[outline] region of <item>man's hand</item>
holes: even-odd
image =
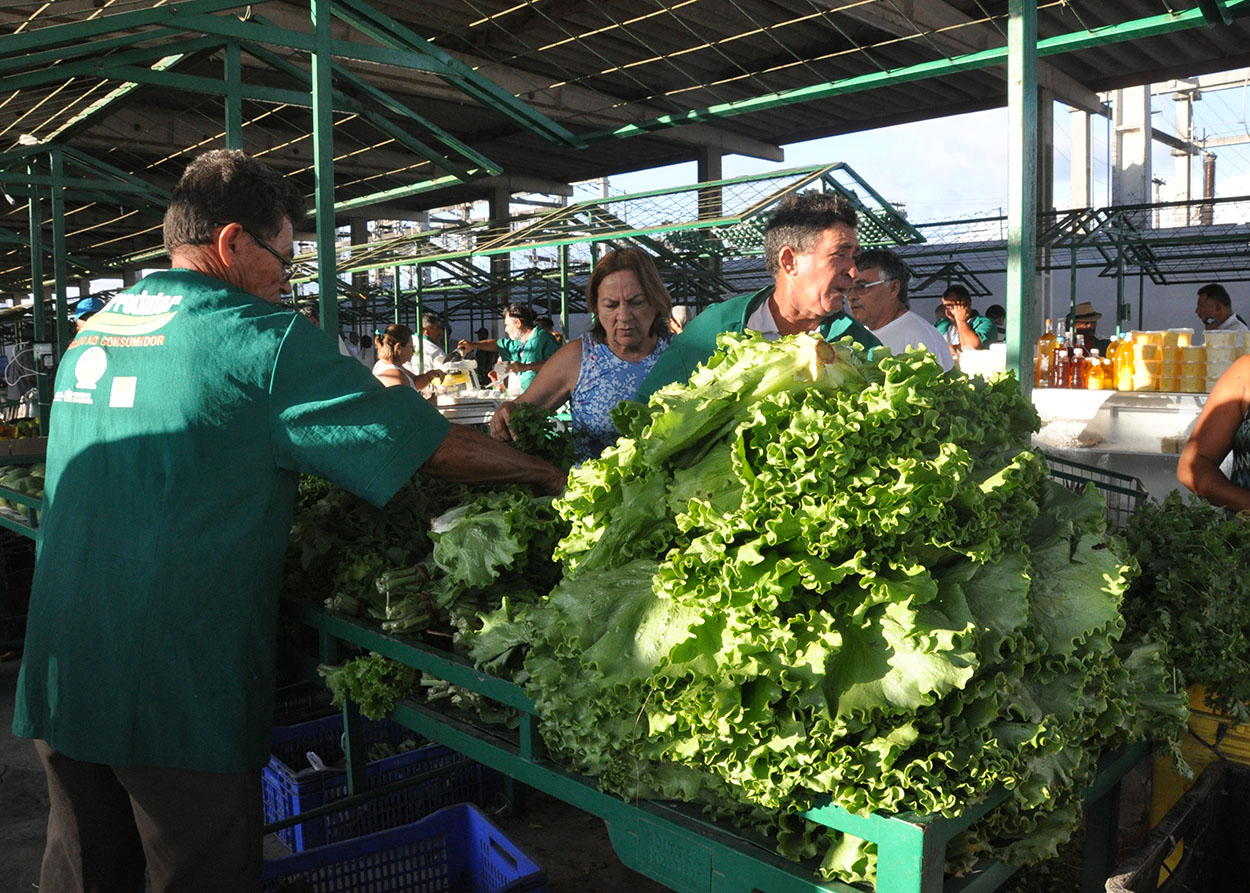
[[[506,401],[498,407],[491,419],[489,425],[491,436],[500,441],[510,441],[514,439],[509,425],[510,417],[516,405],[516,401]]]

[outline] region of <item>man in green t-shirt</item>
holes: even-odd
[[[636,398],[643,401],[667,383],[688,381],[695,368],[715,353],[718,334],[754,330],[772,340],[801,332],[817,332],[829,341],[848,336],[868,349],[881,344],[874,335],[844,312],[844,297],[852,285],[858,248],[856,208],[843,197],[829,193],[809,192],[784,198],[770,217],[765,232],[765,264],[775,283],[754,293],[733,297],[706,308],[675,337],[640,386]]]
[[[44,505],[13,730],[33,739],[47,772],[51,805],[41,890],[143,891],[146,865],[152,890],[256,890],[261,866],[261,768],[268,762],[278,596],[299,473],[314,473],[381,506],[418,470],[451,479],[524,482],[554,494],[565,479],[555,468],[446,420],[412,388],[385,388],[356,360],[340,355],[334,338],[277,303],[289,291],[294,228],[303,218],[304,201],[293,184],[242,152],[218,149],[196,158],[182,176],[165,217],[164,238],[171,265],[115,297],[71,341],[57,372],[47,457]]]
[[[993,321],[973,310],[970,292],[963,285],[955,284],[948,287],[941,297],[943,316],[934,325],[946,340],[956,358],[962,350],[986,350],[998,337],[998,330]]]
[[[505,307],[504,318],[505,337],[473,341],[461,340],[457,346],[463,352],[482,349],[498,351],[500,360],[507,364],[507,371],[518,375],[521,392],[527,389],[541,367],[559,349],[559,345],[548,331],[537,325],[537,317],[532,308],[519,302],[514,302]]]

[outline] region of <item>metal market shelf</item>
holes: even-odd
[[[533,702],[513,683],[477,671],[457,655],[385,634],[372,624],[290,601],[283,606],[297,619],[320,631],[323,662],[336,663],[339,640],[358,645],[520,711],[520,727],[513,732],[496,725],[484,726],[465,715],[453,716],[412,699],[397,704],[391,717],[416,732],[606,821],[616,853],[625,865],[681,893],[855,893],[862,888],[817,879],[811,864],[790,862],[775,853],[770,842],[751,832],[703,819],[691,805],[656,801],[627,801],[599,790],[594,779],[571,772],[545,757]],[[872,814],[863,818],[830,804],[803,813],[811,821],[878,843],[877,893],[989,893],[1015,871],[1001,862],[989,862],[961,880],[944,878],[946,843],[1004,800],[1008,794],[1001,793],[953,818]],[[1114,863],[1119,780],[1149,752],[1145,741],[1105,758],[1097,780],[1086,795],[1087,835],[1084,893],[1100,891]],[[365,789],[363,762],[350,745],[354,711],[348,710],[349,791],[354,794]]]
[[[0,508],[0,527],[33,539],[37,537],[38,515],[42,508],[42,499],[30,496],[15,490],[0,486],[0,497],[24,507],[23,509]],[[0,465],[28,465],[44,462],[46,453],[46,437],[0,441]]]

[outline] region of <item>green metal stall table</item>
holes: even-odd
[[[381,632],[377,625],[290,602],[285,609],[321,634],[322,662],[337,663],[339,641],[358,645],[520,711],[520,727],[515,731],[484,725],[413,700],[398,702],[391,716],[398,722],[520,782],[546,792],[606,821],[615,851],[625,865],[680,893],[854,893],[862,888],[818,880],[811,865],[789,861],[774,852],[770,841],[752,832],[704,819],[692,805],[655,801],[626,801],[598,789],[593,778],[570,772],[545,756],[532,701],[513,683],[477,671],[459,656]],[[1007,798],[1004,792],[950,819],[901,814],[857,816],[831,804],[803,813],[812,821],[877,843],[878,849],[877,893],[985,893],[996,889],[1015,869],[993,860],[964,878],[944,877],[946,843]],[[1113,865],[1119,781],[1149,752],[1146,741],[1104,760],[1097,780],[1086,795],[1087,837],[1084,893],[1100,892]],[[349,789],[354,793],[364,790],[363,757],[351,745],[354,710],[347,710]]]
[[[37,537],[38,515],[42,507],[42,499],[25,494],[7,487],[0,486],[0,497],[23,508],[19,509],[9,508],[0,508],[0,527],[33,539]],[[46,437],[0,441],[0,466],[15,465],[32,465],[44,462],[46,453]]]

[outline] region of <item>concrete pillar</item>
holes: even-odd
[[[492,188],[488,197],[488,214],[492,227],[501,232],[509,225],[510,213],[511,190],[505,186],[497,186]],[[497,284],[509,282],[511,274],[511,252],[490,256],[490,272],[493,283]],[[504,288],[495,290],[496,297],[496,308],[500,308],[514,300],[511,293],[511,284]]]
[[[1152,135],[1150,104],[1150,91],[1148,86],[1139,86],[1116,91],[1113,95],[1112,182],[1112,205],[1145,204],[1152,201],[1151,143]]]
[[[722,258],[714,252],[709,254],[704,263],[707,274],[697,291],[697,301],[700,306],[726,297],[716,293],[718,290],[715,284],[720,281],[722,270]],[[697,178],[699,183],[716,181],[723,178],[722,154],[718,149],[703,147],[699,152],[697,160]],[[700,219],[714,219],[724,215],[723,192],[721,187],[701,189],[698,196]]]
[[[1070,109],[1071,141],[1070,208],[1093,208],[1092,191],[1091,114],[1081,109]]]
[[[1189,203],[1192,197],[1192,157],[1189,149],[1173,149],[1171,153],[1174,158],[1174,176],[1172,200]],[[1177,136],[1187,144],[1192,142],[1192,114],[1193,92],[1178,92],[1170,95],[1175,103],[1177,126]],[[1189,205],[1173,208],[1172,219],[1172,226],[1186,226],[1191,223]]]
[[[352,246],[365,246],[369,240],[369,220],[362,217],[351,217],[350,222],[350,242]],[[353,272],[352,277],[352,287],[358,293],[363,294],[367,291],[369,284],[369,272]]]

